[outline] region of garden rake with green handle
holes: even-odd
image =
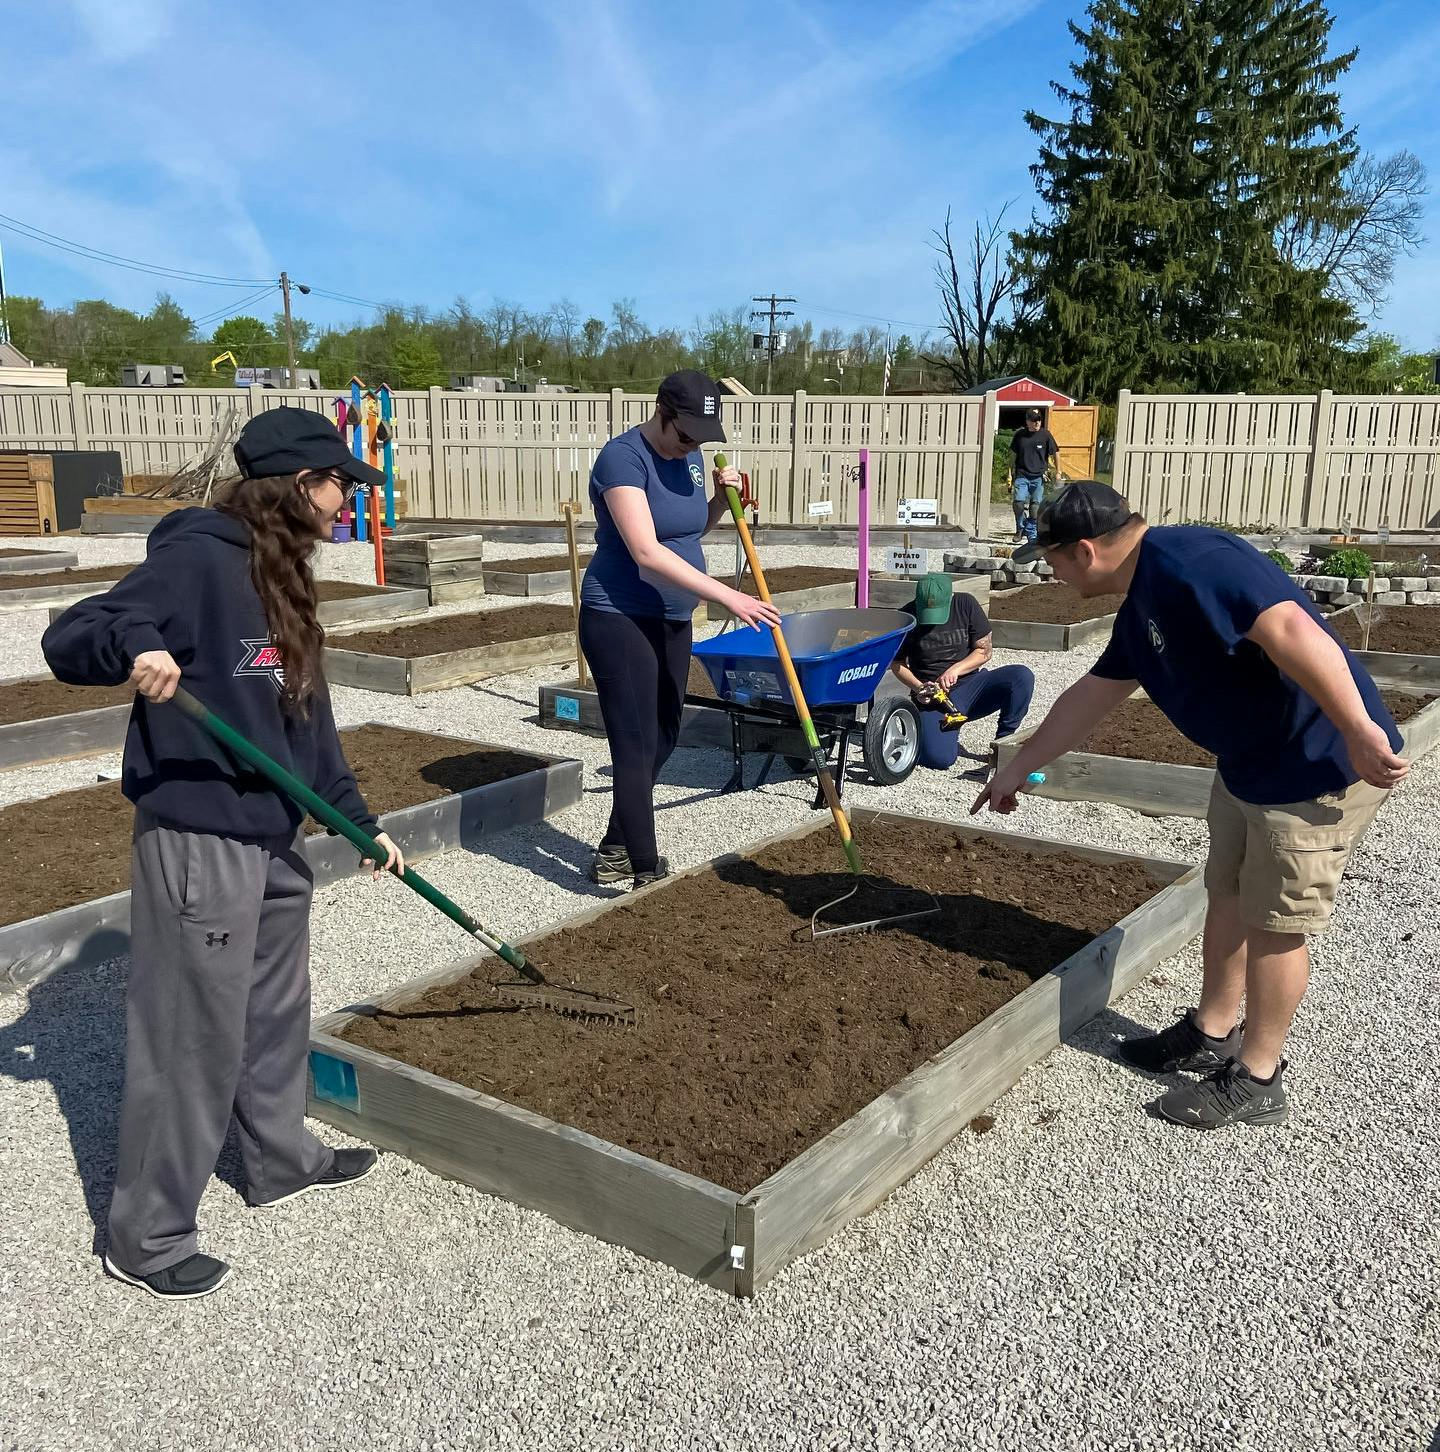
[[[520,950],[493,935],[440,890],[408,866],[393,874],[501,959],[518,974],[521,981],[494,984],[500,1001],[519,1008],[539,1007],[573,1017],[599,1018],[628,1026],[637,1022],[635,1006],[583,989],[552,984]],[[316,820],[351,842],[364,858],[382,864],[388,855],[379,843],[180,686],[172,698],[172,704],[235,755],[255,769],[275,787],[307,810]]]
[[[842,805],[815,727],[781,626],[771,626],[771,633],[823,794],[835,824],[854,883],[850,891],[816,909],[811,916],[811,939],[867,930],[940,912],[940,902],[934,895],[910,889],[929,902],[913,910],[884,914],[852,923],[821,927],[821,916],[857,896],[863,885],[892,896],[898,888],[866,876],[846,811]],[[760,600],[770,604],[771,597],[745,517],[739,492],[731,485],[726,487],[726,496]],[[726,468],[725,455],[715,455],[716,467]]]

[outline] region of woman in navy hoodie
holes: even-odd
[[[222,492],[215,508],[187,508],[167,516],[149,537],[146,560],[106,594],[77,603],[46,631],[42,647],[55,677],[70,684],[134,684],[138,692],[126,739],[122,789],[135,805],[125,1083],[105,1266],[114,1276],[166,1299],[194,1298],[215,1291],[229,1275],[229,1265],[197,1250],[197,1207],[234,1114],[252,1206],[270,1207],[311,1190],[339,1188],[368,1174],[377,1161],[372,1149],[330,1150],[304,1127],[309,1010],[308,925],[312,880],[301,846],[302,811],[167,703],[179,682],[376,839],[389,853],[384,868],[404,862],[369,810],[342,753],[321,666],[322,642],[309,557],[359,483],[380,482],[379,473],[354,459],[330,422],[302,409],[278,408],[250,422],[234,446],[242,477]]]

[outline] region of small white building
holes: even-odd
[[[68,387],[68,377],[66,368],[39,366],[34,364],[11,343],[0,341],[0,387],[63,388]]]

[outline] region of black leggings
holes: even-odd
[[[657,861],[653,790],[658,774],[674,750],[680,729],[692,641],[692,622],[654,617],[633,617],[583,606],[580,613],[580,643],[594,680],[611,753],[613,780],[612,812],[601,847],[624,846],[635,872],[653,870]]]

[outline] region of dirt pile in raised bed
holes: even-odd
[[[365,597],[386,594],[386,590],[380,586],[326,579],[316,581],[317,601],[322,602]]]
[[[575,620],[570,605],[529,604],[512,608],[446,616],[409,625],[329,636],[328,643],[333,648],[405,658],[415,658],[572,632]]]
[[[1124,596],[1119,594],[1087,598],[1067,586],[1056,584],[1043,584],[992,593],[986,612],[990,619],[1034,623],[1072,624],[1114,614],[1123,602]]]
[[[1214,767],[1215,758],[1183,735],[1153,703],[1142,699],[1131,699],[1121,703],[1077,750],[1094,754],[1183,766]],[[1382,688],[1381,697],[1397,723],[1404,723],[1437,698]]]
[[[48,553],[57,553],[37,547],[38,548],[0,548],[0,558],[38,558]]]
[[[1370,632],[1368,649],[1373,651],[1431,655],[1440,654],[1440,606],[1378,607]],[[1340,616],[1332,616],[1328,623],[1353,650],[1361,649],[1364,636],[1364,618],[1355,614],[1347,613]]]
[[[855,583],[856,570],[804,565],[766,569],[762,561],[768,589],[772,595],[844,582]],[[758,596],[754,578],[747,572],[740,588],[742,592],[752,596]],[[726,584],[733,584],[733,573],[714,576]]]
[[[0,807],[0,837],[11,845],[12,869],[0,879],[0,923],[14,922],[124,890],[129,886],[134,807],[122,796],[119,783],[106,783]],[[370,807],[378,814],[434,799],[539,767],[541,760],[523,753],[381,725],[370,725],[341,733],[344,750]],[[322,831],[311,822],[306,830]]]
[[[737,1190],[748,1190],[1161,889],[1138,863],[1101,866],[1072,854],[1035,854],[992,841],[964,837],[946,826],[861,822],[855,825],[868,869],[882,878],[936,892],[943,914],[876,933],[797,943],[812,911],[852,886],[829,832],[773,844],[751,859],[721,864],[527,946],[527,952],[556,980],[572,979],[639,1005],[639,1027],[627,1033],[542,1013],[499,1010],[488,988],[504,967],[489,960],[477,975],[351,1027],[346,1038]],[[914,905],[907,891],[892,906]]]
[[[125,576],[134,567],[112,565],[103,567],[77,568],[31,573],[21,573],[0,575],[0,591],[26,590],[95,582],[113,582]]]
[[[67,685],[48,677],[16,680],[6,683],[0,693],[0,726],[117,705],[128,705],[134,698],[134,689],[128,685],[112,687],[96,687]]]
[[[484,561],[484,572],[515,573],[521,574],[544,573],[569,569],[569,553],[562,553],[489,561]],[[578,562],[581,572],[590,562],[594,555],[580,554]]]

